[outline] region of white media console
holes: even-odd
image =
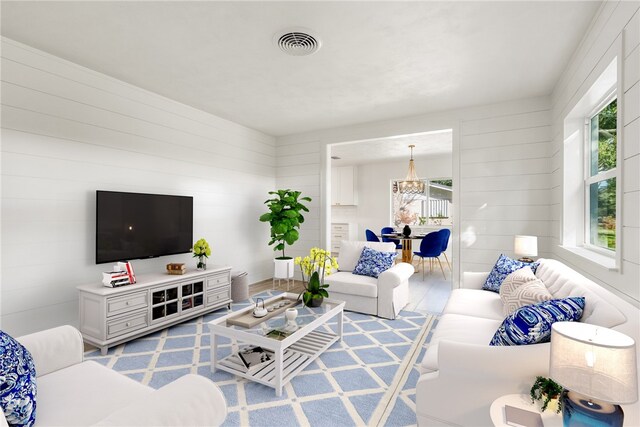
[[[230,282],[231,266],[208,266],[208,270],[200,271],[193,270],[181,275],[155,274],[144,274],[136,275],[137,284],[114,288],[106,287],[99,283],[78,286],[80,327],[84,340],[100,349],[103,355],[107,353],[108,348],[197,316],[231,304]]]

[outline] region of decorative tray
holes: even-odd
[[[263,322],[284,312],[288,308],[294,307],[302,301],[295,299],[282,296],[281,297],[271,301],[265,307],[270,307],[283,301],[287,303],[283,306],[268,312],[267,315],[258,318],[253,316],[253,311],[251,311],[231,317],[226,321],[227,325],[235,325],[247,328],[251,328]]]

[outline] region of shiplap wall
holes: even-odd
[[[596,281],[617,291],[637,305],[640,301],[640,108],[640,2],[603,2],[583,40],[556,86],[552,95],[553,141],[550,147],[550,154],[552,166],[552,215],[551,240],[554,256]],[[610,271],[560,248],[562,231],[563,169],[563,123],[566,116],[589,88],[604,64],[604,57],[609,49],[614,49],[622,41],[622,88],[624,93],[617,96],[622,100],[623,128],[619,141],[623,155],[622,198],[623,210],[622,227],[618,226],[618,231],[622,236],[622,271]]]
[[[328,212],[327,181],[327,144],[409,134],[444,129],[453,129],[454,212],[456,217],[453,232],[454,280],[456,286],[460,271],[485,271],[490,269],[500,253],[513,254],[513,234],[531,234],[539,236],[540,256],[549,255],[549,169],[548,147],[550,140],[550,101],[548,96],[439,113],[415,116],[399,119],[281,137],[277,139],[278,166],[277,173],[277,187],[296,186],[313,195],[320,195],[318,217],[303,228],[301,243],[292,249],[295,255],[303,254],[313,245],[325,245]]]
[[[266,244],[269,238],[268,227],[258,221],[267,191],[275,187],[276,151],[274,138],[154,94],[8,39],[2,38],[2,171],[1,243],[2,249],[1,290],[1,317],[3,329],[17,335],[66,323],[77,324],[77,298],[76,285],[100,281],[102,271],[110,270],[110,265],[95,265],[95,193],[96,189],[167,194],[190,195],[194,197],[194,239],[205,236],[214,251],[209,264],[226,264],[249,272],[251,282],[272,276],[272,252]],[[185,254],[132,262],[137,272],[163,271],[166,262],[184,262],[195,268],[195,260]]]

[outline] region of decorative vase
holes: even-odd
[[[198,258],[197,267],[198,270],[206,270],[206,256],[202,255],[201,255],[196,258]]]
[[[407,225],[405,225],[403,229],[402,233],[405,237],[409,237],[411,234],[411,228]]]
[[[320,307],[323,301],[324,297],[322,296],[318,297],[320,298],[313,297],[315,298],[311,298],[309,307]]]
[[[285,311],[285,315],[288,324],[295,324],[295,320],[298,315],[298,310],[295,308],[289,308]]]

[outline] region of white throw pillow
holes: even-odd
[[[552,295],[541,280],[536,277],[530,267],[524,267],[509,274],[504,280],[500,288],[499,294],[503,304],[503,312],[505,316],[511,314],[521,307],[553,299]]]
[[[349,272],[353,271],[360,258],[362,251],[365,246],[381,252],[396,252],[396,247],[394,242],[379,242],[357,241],[350,241],[342,240],[340,244],[340,249],[338,258],[339,270]]]

